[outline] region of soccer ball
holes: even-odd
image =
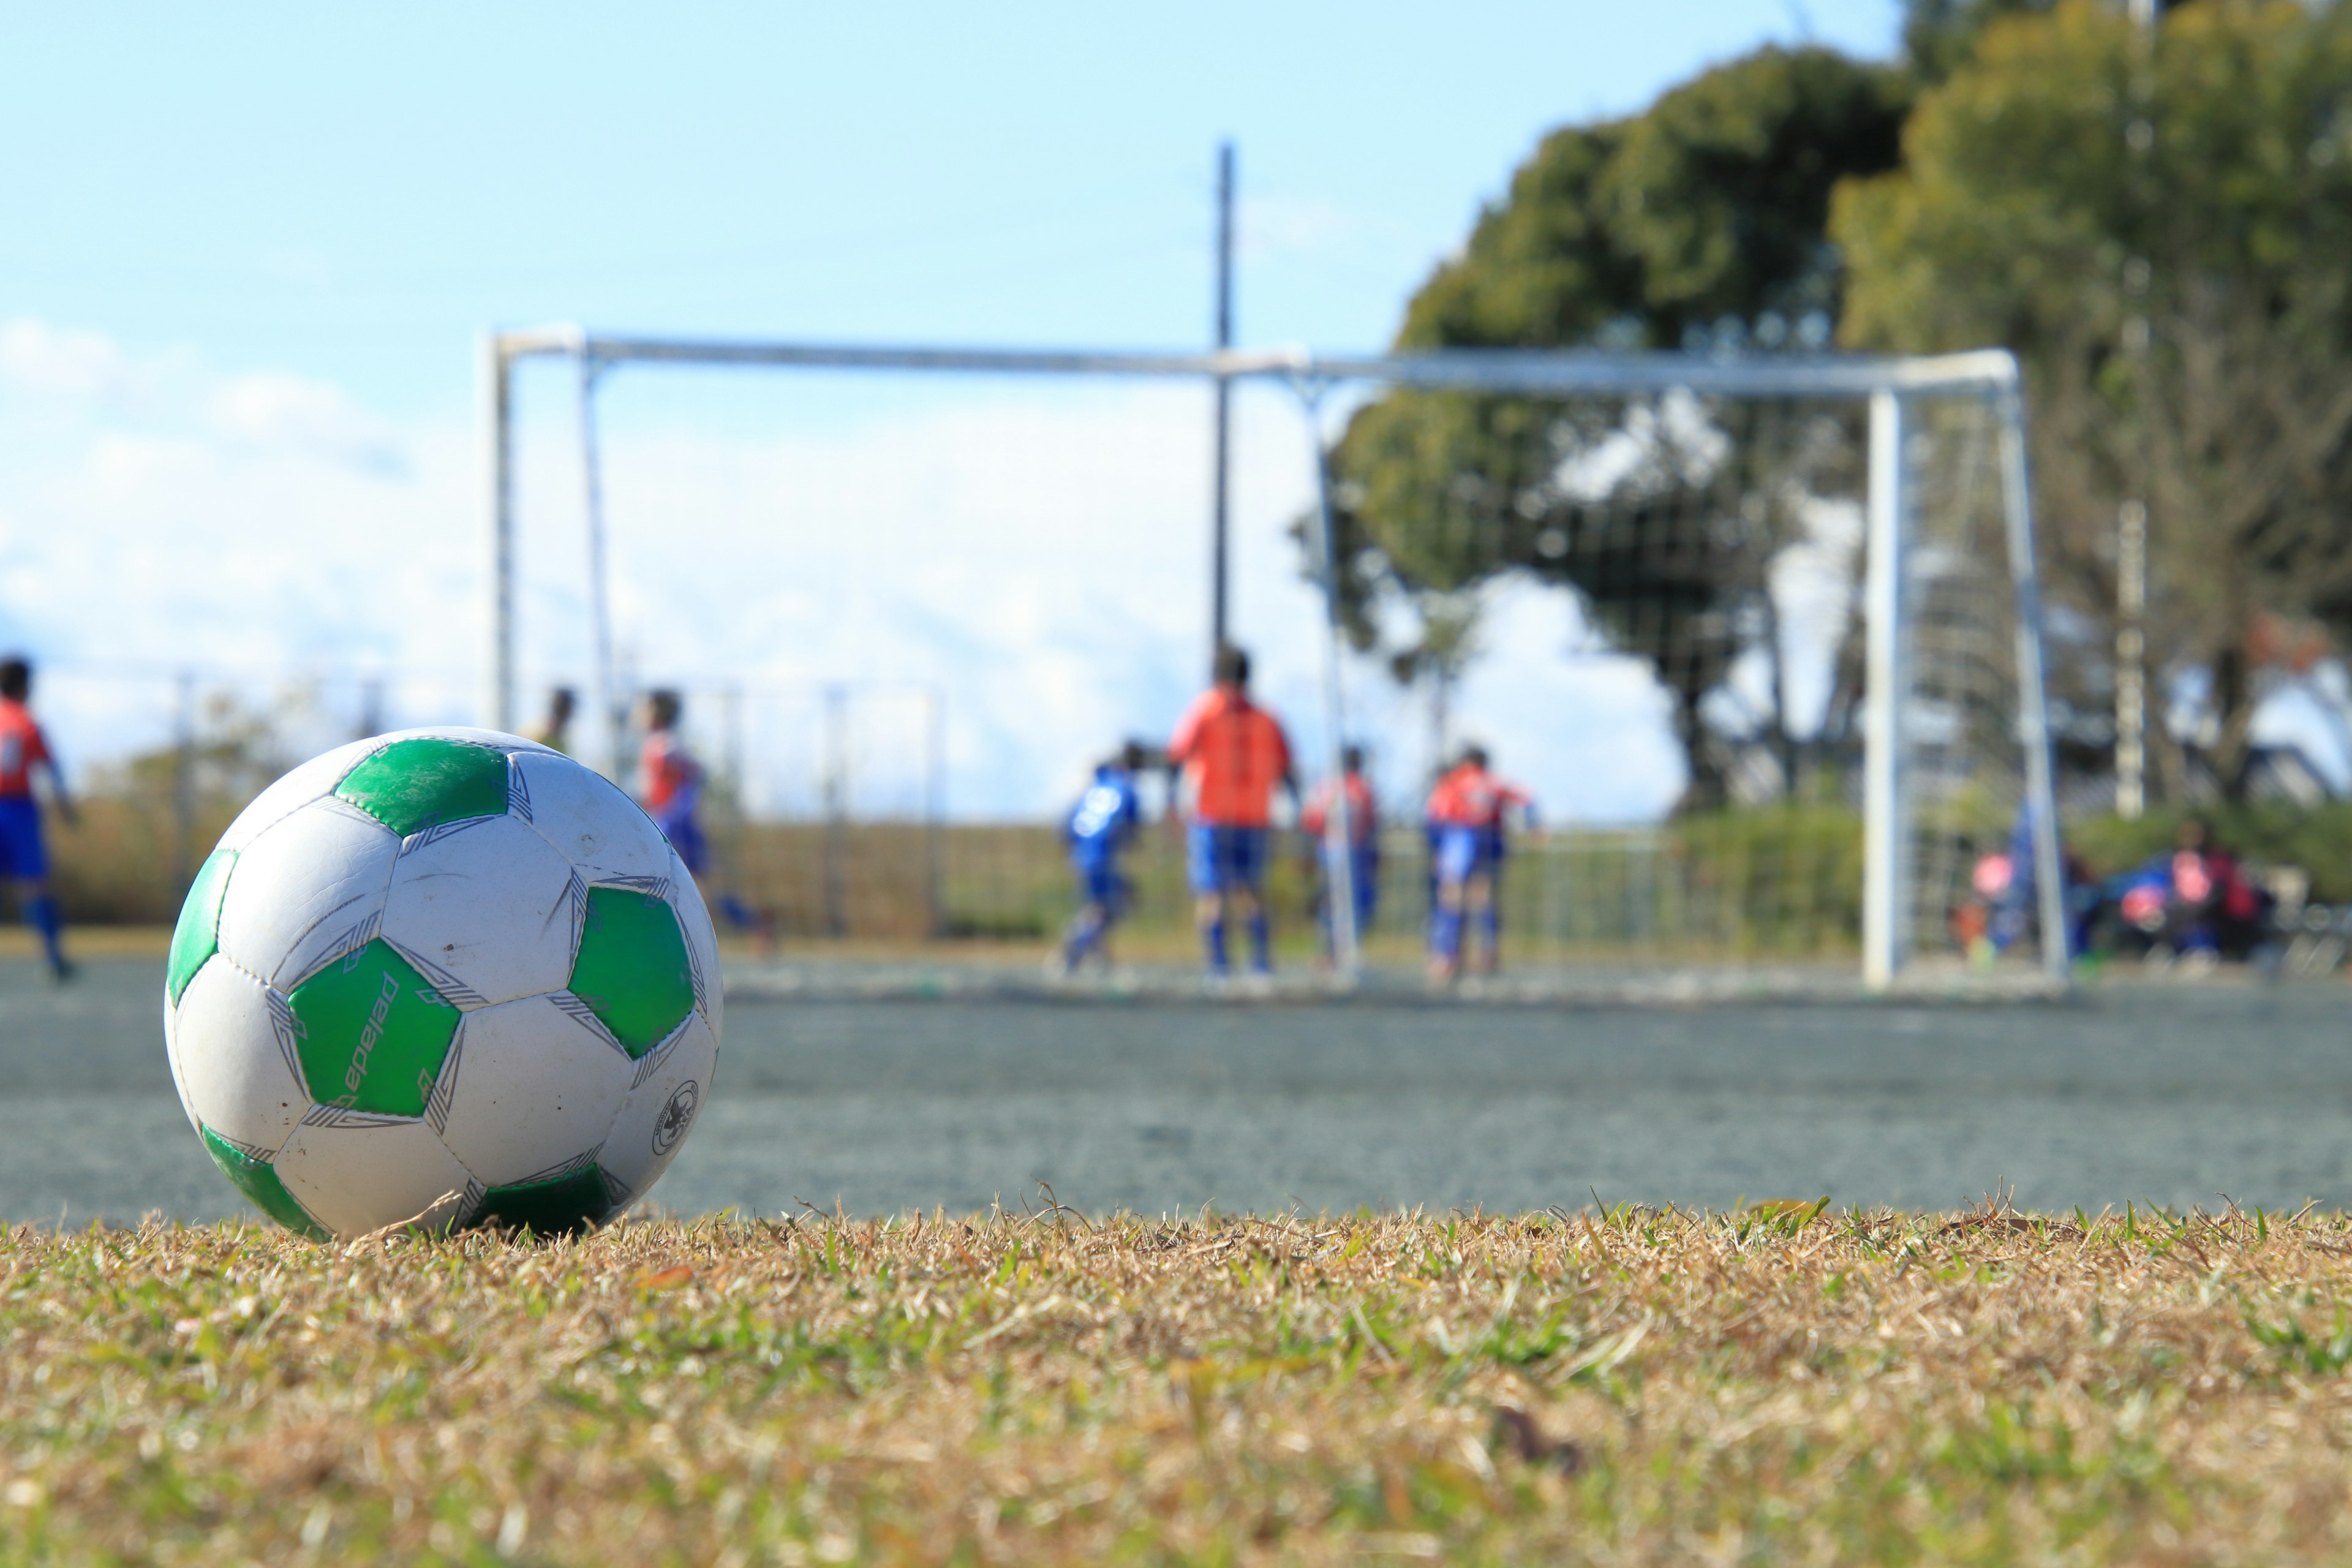
[[[407,731],[353,742],[298,767],[263,792],[233,823],[194,881],[171,942],[163,1007],[167,1049],[182,1101],[211,1157],[247,1196],[280,1225],[312,1237],[355,1236],[405,1223],[428,1229],[491,1222],[552,1233],[609,1219],[651,1187],[677,1152],[710,1088],[722,1017],[713,929],[694,883],[659,830],[619,788],[561,753],[502,732],[442,728]]]

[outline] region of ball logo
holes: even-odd
[[[666,1154],[678,1143],[690,1126],[698,1106],[699,1091],[698,1083],[689,1079],[676,1089],[658,1116],[652,1136],[652,1150],[657,1155]]]

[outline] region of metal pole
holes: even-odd
[[[511,454],[511,362],[497,332],[482,335],[478,359],[488,520],[488,643],[483,709],[488,727],[510,732],[514,728],[514,569]]]
[[[847,690],[842,684],[832,684],[824,689],[826,727],[826,760],[823,790],[825,818],[823,862],[824,917],[827,935],[837,938],[847,935],[846,884]]]
[[[2147,582],[2147,506],[2136,495],[2122,501],[2117,515],[2117,626],[2116,638],[2115,754],[2116,813],[2128,821],[2143,816],[2147,796],[2147,676],[2144,614]],[[2152,63],[2148,57],[2160,8],[2158,0],[2128,0],[2128,15],[2137,29],[2132,89],[2138,111],[2126,129],[2126,150],[2134,163],[2142,165],[2154,142],[2154,125],[2147,110]],[[2139,487],[2146,486],[2146,359],[2152,331],[2144,302],[2124,324],[2123,345],[2142,406]],[[2125,261],[2126,291],[2146,296],[2153,273],[2148,259],[2136,257]]]
[[[1870,400],[1867,552],[1865,591],[1866,657],[1864,759],[1864,980],[1866,989],[1883,991],[1892,986],[1907,951],[1909,824],[1903,752],[1903,722],[1908,683],[1904,594],[1907,527],[1905,458],[1906,412],[1900,394],[1880,390]]]
[[[2022,393],[2013,390],[1998,404],[2007,543],[2013,587],[2016,662],[2021,700],[2021,738],[2025,754],[2027,805],[2032,823],[2043,967],[2053,979],[2063,983],[2069,973],[2068,923],[2049,726],[2027,436]]]
[[[2147,580],[2147,510],[2144,502],[2136,499],[2124,501],[2118,509],[2117,561],[2118,626],[2116,642],[2116,808],[2119,816],[2130,821],[2143,816],[2146,801],[2146,648],[2144,616]]]
[[[590,604],[593,646],[595,689],[606,742],[609,777],[619,783],[625,778],[625,712],[615,684],[607,563],[607,542],[601,469],[601,451],[594,409],[594,391],[606,365],[583,353],[578,365],[578,423],[583,468]]]
[[[1325,384],[1296,383],[1313,453],[1317,483],[1317,550],[1326,615],[1322,679],[1327,734],[1327,763],[1334,796],[1326,818],[1323,846],[1335,974],[1350,982],[1360,973],[1360,957],[1356,922],[1351,813],[1345,783],[1345,711],[1342,684],[1339,580],[1328,451],[1323,440],[1319,413]]]
[[[926,888],[929,934],[936,939],[947,935],[947,927],[943,894],[945,705],[944,694],[938,687],[928,689],[928,726],[924,812],[926,847]]]
[[[1213,479],[1212,653],[1230,641],[1229,602],[1229,556],[1231,378],[1220,373],[1214,379],[1213,475]],[[1234,148],[1229,140],[1219,148],[1216,247],[1216,302],[1215,347],[1222,353],[1233,345]]]

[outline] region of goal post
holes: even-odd
[[[1613,401],[1622,409],[1695,397],[1722,407],[1851,405],[1867,420],[1863,508],[1860,958],[1864,985],[1877,992],[1899,985],[1972,840],[1943,826],[1936,847],[1921,850],[1923,797],[1932,818],[1966,763],[1967,705],[1994,702],[2015,757],[2015,820],[2029,844],[2040,970],[2061,985],[2068,973],[2066,891],[2058,835],[2022,395],[2018,363],[2004,350],[1927,357],[1708,355],[1492,349],[1332,357],[1286,350],[1171,353],[908,347],[617,336],[558,325],[486,333],[480,355],[488,582],[485,715],[498,728],[517,723],[516,364],[530,358],[566,359],[576,365],[592,557],[604,571],[593,400],[605,374],[635,363],[949,376],[1160,379],[1225,388],[1255,382],[1294,390],[1315,465],[1309,527],[1325,606],[1323,698],[1328,773],[1338,776],[1346,730],[1339,570],[1332,488],[1333,433],[1324,426],[1325,394],[1343,384],[1461,397]],[[1921,637],[1980,624],[1987,613],[2009,622],[1998,679],[1961,691],[1952,672],[1982,650],[1945,658],[1940,641],[1922,657]],[[1339,968],[1352,973],[1357,958],[1348,854],[1332,853],[1332,931]],[[614,700],[609,626],[601,575],[594,586],[600,715]],[[1348,842],[1343,793],[1328,829],[1335,848]],[[1990,535],[1942,520],[1989,517]],[[1995,608],[1980,596],[1996,576],[2007,599]],[[1938,771],[1932,758],[1948,752],[1963,759]],[[1989,492],[1979,489],[1979,468],[1994,472]]]

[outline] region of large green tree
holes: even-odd
[[[1557,401],[1394,391],[1358,412],[1335,455],[1348,605],[1360,645],[1387,641],[1401,673],[1449,680],[1475,645],[1473,607],[1480,584],[1512,573],[1574,589],[1591,626],[1615,650],[1647,660],[1668,690],[1690,765],[1692,805],[1722,799],[1727,756],[1710,739],[1706,713],[1744,649],[1779,647],[1765,576],[1793,526],[1787,495],[1842,444],[1796,426],[1757,438],[1766,449],[1697,457],[1718,436],[1654,405]],[[1442,266],[1411,302],[1398,347],[1498,346],[1734,349],[1825,343],[1839,312],[1842,268],[1825,233],[1832,192],[1840,180],[1892,167],[1910,89],[1904,73],[1817,48],[1768,48],[1706,72],[1633,118],[1564,129],[1549,136],[1478,221],[1462,255]],[[1588,458],[1625,446],[1631,429],[1639,453],[1596,492]],[[1764,727],[1785,748],[1785,710]],[[1727,470],[1749,479],[1735,494],[1721,480]],[[1586,482],[1562,482],[1583,461]]]
[[[2154,690],[2203,689],[2206,755],[2228,793],[2244,788],[2252,719],[2262,692],[2247,644],[2269,616],[2316,616],[2352,628],[2352,10],[2278,0],[2199,0],[2173,10],[2152,34],[2096,0],[2068,0],[2048,14],[1994,20],[1949,78],[1925,95],[1906,129],[1903,168],[1841,191],[1831,230],[1851,266],[1844,339],[1854,346],[1921,352],[2003,342],[2021,353],[2029,370],[2046,563],[2074,655],[2061,672],[2066,692],[2087,710],[2104,705],[2116,590],[2113,544],[2120,503],[2143,497],[2149,510]],[[2181,788],[2184,759],[2158,736],[2158,779]]]

